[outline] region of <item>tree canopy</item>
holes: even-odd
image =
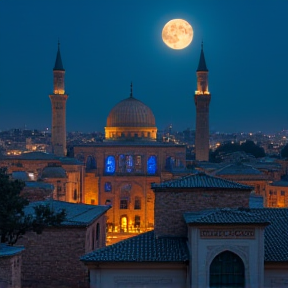
[[[21,192],[25,185],[24,182],[17,180],[11,180],[3,168],[0,172],[0,237],[1,243],[6,243],[11,245],[15,244],[20,237],[25,234],[26,231],[33,231],[40,234],[46,226],[58,225],[65,219],[66,215],[65,210],[56,213],[51,209],[49,205],[38,205],[34,207],[34,213],[30,214],[25,213],[25,207],[29,205],[29,201],[20,195]]]
[[[225,143],[221,145],[212,153],[211,154],[211,161],[214,162],[219,162],[220,160],[219,156],[220,154],[231,153],[239,151],[243,151],[247,154],[251,154],[252,155],[256,158],[265,157],[265,152],[263,148],[257,145],[252,141],[251,140],[247,140],[241,144],[237,143]]]
[[[284,158],[288,158],[288,145],[287,143],[281,151],[281,157]]]

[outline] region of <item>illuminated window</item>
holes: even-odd
[[[111,192],[112,190],[112,186],[111,182],[105,182],[104,187],[105,192]]]
[[[128,173],[132,172],[133,168],[133,157],[130,155],[126,155],[126,170]]]
[[[128,200],[124,199],[121,199],[120,202],[120,209],[128,209]]]
[[[157,167],[157,163],[156,156],[150,156],[147,161],[147,173],[151,175],[157,174],[156,173]]]
[[[114,174],[115,172],[115,160],[114,156],[109,156],[106,158],[105,165],[105,173],[108,174]]]
[[[141,198],[139,197],[135,197],[134,209],[136,210],[140,210],[141,208]]]
[[[135,215],[137,216],[135,216],[134,226],[135,228],[139,228],[140,226],[140,216]]]
[[[128,226],[128,221],[127,216],[121,216],[120,221],[120,231],[123,232],[127,232],[128,228],[127,230]]]

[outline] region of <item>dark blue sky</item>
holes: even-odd
[[[58,36],[60,39],[63,64],[66,71],[66,91],[69,95],[67,103],[67,131],[103,131],[109,112],[116,103],[129,96],[131,80],[134,87],[134,96],[149,106],[155,114],[157,129],[162,130],[172,122],[174,130],[195,129],[195,116],[194,93],[196,89],[196,71],[200,54],[201,42],[203,38],[206,62],[209,70],[209,87],[212,97],[210,108],[210,129],[222,132],[252,132],[256,131],[273,132],[288,128],[288,0],[183,0],[179,1],[161,0],[109,0],[102,1],[88,0],[1,0],[0,5],[0,129],[16,128],[41,129],[51,126],[51,106],[49,95],[53,88],[53,69],[56,57]],[[163,25],[173,18],[183,18],[193,26],[194,36],[192,43],[185,50],[172,50],[162,42],[161,35]]]

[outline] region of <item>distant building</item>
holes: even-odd
[[[131,84],[131,95],[117,104],[111,110],[107,118],[107,124],[105,128],[105,141],[101,143],[74,146],[74,157],[85,163],[86,168],[85,179],[85,195],[86,203],[99,204],[103,205],[108,204],[113,205],[107,214],[107,222],[108,240],[110,244],[142,232],[149,231],[154,228],[154,194],[150,187],[152,183],[175,177],[185,171],[186,146],[170,143],[161,143],[156,141],[157,128],[155,124],[155,118],[150,108],[134,97]]]

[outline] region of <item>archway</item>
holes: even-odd
[[[222,288],[235,287],[239,288],[241,287],[245,287],[245,269],[244,264],[242,260],[239,256],[234,253],[230,251],[224,251],[216,256],[213,260],[210,266],[209,278],[209,283],[210,283],[209,287],[224,287]]]
[[[120,220],[120,232],[127,232],[128,225],[128,221],[127,216],[122,216]]]

